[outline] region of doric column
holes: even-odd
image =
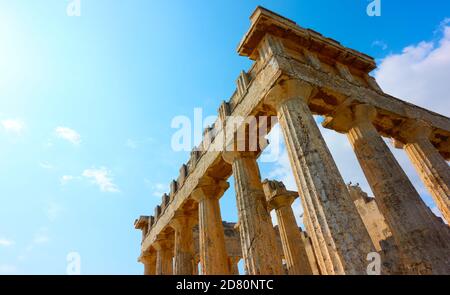
[[[144,267],[144,275],[155,275],[156,273],[156,257],[155,253],[143,253],[139,259],[140,262],[143,263]]]
[[[287,191],[283,183],[281,182],[265,180],[263,186],[267,201],[271,207],[276,211],[280,236],[288,274],[293,275],[309,275],[313,274],[306,251],[305,246],[301,237],[301,233],[296,222],[294,214],[291,206],[294,200],[298,197],[298,193],[289,191]]]
[[[199,226],[199,237],[200,259],[202,274],[209,275],[223,275],[229,273],[225,243],[224,232],[220,209],[219,199],[230,185],[226,181],[213,179],[209,177],[203,177],[199,182],[196,189],[192,193],[192,197],[198,202]]]
[[[195,255],[193,261],[192,260],[193,264],[193,275],[199,275],[199,265],[200,259],[199,255]]]
[[[269,93],[266,98],[266,103],[276,111],[285,140],[289,156],[301,198],[303,206],[307,211],[320,246],[321,253],[325,260],[326,274],[365,274],[367,263],[366,258],[369,253],[374,251],[374,247],[361,219],[351,199],[344,182],[320,132],[308,106],[308,101],[313,91],[313,86],[299,80],[286,80],[278,83]]]
[[[318,265],[316,257],[314,251],[311,241],[310,237],[303,231],[301,231],[301,238],[304,245],[308,260],[311,267],[312,273],[314,275],[321,275]]]
[[[432,130],[429,125],[422,121],[416,121],[414,122],[408,122],[402,129],[402,135],[404,143],[403,147],[425,185],[431,194],[438,208],[441,212],[445,220],[450,223],[450,167],[446,161],[438,151],[431,143],[429,139],[431,135]]]
[[[259,170],[256,160],[256,152],[251,152],[228,151],[223,153],[224,160],[232,165],[233,174],[234,178],[239,220],[239,225],[243,257],[246,265],[246,269],[250,275],[279,275],[283,274],[282,264],[276,243],[276,237],[268,210],[261,182]]]
[[[176,213],[173,219],[171,220],[170,225],[175,231],[174,256],[174,275],[193,275],[194,273],[193,267],[194,253],[193,227],[197,222],[197,218],[193,212],[181,211]]]
[[[314,228],[312,225],[312,222],[308,214],[306,205],[303,208],[304,211],[303,216],[303,222],[306,230],[311,240],[311,248],[313,251],[314,256],[316,260],[320,275],[327,275],[327,265],[324,259],[321,245],[319,242],[319,240]],[[324,247],[325,249],[326,251],[326,247]],[[325,252],[328,253],[328,251]]]
[[[351,108],[344,108],[341,114],[336,113],[334,119],[325,120],[325,125],[347,124],[349,127],[347,135],[377,201],[379,208],[383,215],[401,252],[402,263],[405,273],[414,274],[445,274],[450,272],[449,258],[450,252],[447,244],[448,240],[444,232],[448,230],[440,230],[431,212],[427,207],[415,189],[372,123],[376,116],[376,109],[368,105],[358,105]]]
[[[165,234],[160,234],[157,239],[152,245],[156,251],[156,275],[173,275],[173,240]]]
[[[228,266],[230,271],[229,272],[230,275],[239,275],[238,263],[241,258],[236,256],[229,256],[228,259]]]

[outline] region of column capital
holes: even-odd
[[[239,158],[255,158],[257,157],[257,153],[256,152],[240,151],[225,151],[222,153],[222,157],[225,162],[229,164],[233,164],[234,161]]]
[[[409,119],[402,124],[401,124],[399,129],[400,141],[406,144],[410,143],[414,143],[424,139],[429,140],[433,130],[431,126],[426,122],[422,120]]]
[[[372,123],[376,117],[377,115],[377,111],[375,107],[371,105],[367,104],[359,104],[353,107],[353,122],[356,123],[364,122],[368,122]]]
[[[266,199],[270,206],[276,210],[283,207],[287,207],[291,206],[294,200],[298,197],[298,192],[288,191],[283,183],[279,181],[269,180],[263,180],[263,189],[266,196]]]
[[[198,213],[197,211],[187,210],[182,210],[175,212],[175,213],[171,221],[170,220],[170,225],[173,229],[178,230],[183,230],[187,228],[191,229],[197,224],[198,220]]]
[[[246,130],[244,134],[237,132],[234,136],[233,140],[225,145],[222,153],[222,157],[225,162],[232,165],[235,160],[239,158],[255,158],[268,146],[269,142],[266,138],[260,138],[258,132],[255,134],[251,133],[250,130]],[[256,146],[253,145],[256,143]]]
[[[359,104],[352,98],[348,98],[336,108],[332,114],[326,117],[322,124],[323,127],[337,131],[337,132],[346,133],[352,128],[356,125],[372,124],[375,119],[377,115],[377,111],[375,107],[371,105],[367,104]]]
[[[315,89],[313,85],[305,81],[298,79],[290,79],[286,77],[286,78],[279,80],[269,91],[264,99],[264,103],[272,108],[277,111],[280,106],[286,101],[293,99],[302,99],[307,102],[312,95]]]
[[[156,249],[157,251],[166,250],[172,249],[173,247],[174,242],[173,239],[166,234],[162,233],[157,236],[157,238],[152,245],[152,247]]]
[[[196,187],[192,192],[191,196],[195,201],[200,202],[205,198],[220,198],[223,194],[229,187],[229,183],[226,180],[218,179],[209,176],[205,176],[199,179],[198,183]]]
[[[155,263],[156,261],[156,253],[148,252],[150,251],[146,251],[142,253],[141,254],[138,259],[138,261],[144,264],[148,264]]]

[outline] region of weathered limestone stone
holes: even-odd
[[[170,184],[170,195],[169,200],[173,200],[174,197],[178,189],[178,184],[176,180],[172,180],[172,182]]]
[[[220,254],[220,261],[227,261],[227,269],[235,273],[228,257],[244,257],[246,274],[260,274],[285,273],[282,268],[281,239],[271,224],[262,190],[255,159],[258,155],[230,156],[232,165],[227,164],[221,150],[214,148],[224,146],[220,142],[233,133],[233,118],[250,119],[262,114],[277,115],[280,121],[304,210],[304,221],[308,238],[304,232],[300,232],[313,273],[327,274],[365,274],[367,264],[366,255],[375,250],[371,240],[378,241],[377,250],[381,247],[382,273],[390,274],[413,273],[450,273],[449,236],[450,228],[442,224],[423,203],[416,201],[417,195],[404,180],[405,176],[390,154],[385,162],[386,149],[376,132],[408,145],[406,150],[444,215],[448,220],[448,164],[439,157],[450,160],[450,118],[413,105],[385,93],[369,73],[376,68],[375,59],[347,47],[312,30],[300,27],[295,22],[258,6],[251,18],[251,26],[238,47],[239,54],[255,61],[249,70],[239,76],[235,93],[219,108],[219,119],[205,132],[203,140],[192,152],[189,161],[181,169],[177,180],[171,184],[170,200],[155,208],[155,217],[135,222],[135,227],[142,230],[141,253],[156,253],[156,274],[172,274],[173,258],[173,233],[170,225],[177,212],[189,205],[196,205],[193,199],[200,180],[206,176],[225,181],[234,172],[240,227],[239,232],[230,229],[230,223],[223,223],[227,259]],[[335,118],[343,110],[357,104],[369,104],[377,109],[378,114],[368,129],[357,127],[352,135],[365,171],[372,186],[377,186],[378,190],[374,190],[379,207],[393,233],[392,237],[382,240],[379,231],[383,226],[367,224],[367,220],[376,219],[371,201],[364,204],[360,202],[353,203],[311,114]],[[344,112],[344,127],[335,124],[327,127],[346,134],[354,125],[352,111]],[[422,120],[432,131],[409,127]],[[197,230],[194,244],[196,256],[201,252]],[[199,257],[192,260],[192,274],[196,272]],[[273,125],[269,123],[258,139],[263,138]],[[215,218],[213,227],[219,227]],[[367,214],[362,213],[361,209],[368,210]],[[208,208],[217,206],[208,203]]]
[[[382,265],[381,274],[386,275],[388,274],[397,275],[402,273],[400,268],[401,264],[399,251],[384,217],[381,213],[376,202],[376,199],[370,197],[357,185],[348,184],[348,187],[350,194],[358,211],[371,238],[377,251],[381,255]]]
[[[379,251],[381,258],[382,265],[381,274],[386,275],[399,275],[403,274],[401,256],[399,249],[392,235],[386,239],[380,241],[381,251]]]
[[[198,202],[199,224],[199,233],[200,261],[202,270],[202,274],[211,275],[220,275],[228,274],[229,272],[225,242],[224,232],[220,210],[219,199],[222,195],[229,185],[226,181],[221,181],[215,180],[209,177],[205,177],[200,180],[198,185],[192,194],[193,198]]]
[[[312,86],[299,80],[287,80],[279,83],[270,91],[266,99],[266,103],[273,106],[276,111],[285,140],[294,175],[302,197],[302,204],[311,220],[312,226],[318,237],[322,255],[331,257],[325,260],[327,274],[366,274],[367,254],[374,251],[374,247],[361,219],[350,197],[349,193],[323,138],[308,107],[308,99],[313,91]]]
[[[433,214],[425,204],[396,160],[372,123],[377,114],[374,107],[367,105],[355,105],[350,116],[336,114],[336,121],[330,124],[336,125],[340,124],[339,120],[345,121],[349,119],[351,123],[347,135],[352,145],[356,155],[375,196],[380,209],[401,252],[403,272],[410,274],[444,274],[450,272],[450,267],[448,259],[442,259],[450,256],[450,251],[448,243],[448,231],[439,228]],[[333,119],[329,118],[323,125],[329,124]]]
[[[228,256],[228,262],[229,274],[232,275],[239,275],[238,264],[241,258],[241,257],[234,256],[230,256],[229,258]]]
[[[152,245],[156,251],[156,275],[173,275],[173,240],[165,234],[160,234],[157,239]]]
[[[198,254],[196,254],[193,259],[192,264],[193,262],[193,275],[199,275],[199,268],[200,258]]]
[[[193,228],[197,221],[196,216],[191,212],[181,211],[176,213],[170,224],[175,231],[174,256],[174,274],[179,275],[193,275],[194,271],[193,269],[194,251]]]
[[[134,223],[135,229],[140,229],[142,232],[142,242],[144,241],[147,235],[149,227],[149,221],[150,217],[148,216],[140,216],[138,220],[137,218]]]
[[[305,232],[301,231],[300,234],[302,241],[303,245],[304,245],[308,260],[311,267],[312,273],[314,275],[319,275],[320,271],[318,266],[316,257],[314,251],[311,241],[311,240]]]
[[[235,228],[235,223],[229,223],[224,221],[222,222],[224,231],[226,252],[228,257],[242,257],[242,253],[239,230]],[[193,229],[194,249],[196,259],[198,259],[198,263],[200,263],[200,240],[199,225],[195,225]]]
[[[431,143],[429,139],[431,135],[432,131],[431,127],[426,123],[422,121],[410,121],[402,127],[402,136],[405,142],[403,147],[425,185],[431,194],[438,208],[441,212],[445,220],[450,224],[450,168],[448,163]]]
[[[392,234],[386,222],[384,217],[379,210],[378,206],[375,199],[370,197],[357,185],[353,185],[349,184],[348,187],[349,192],[369,234],[375,247],[378,252],[381,251],[381,246],[380,242],[387,239],[392,236]]]
[[[155,253],[144,253],[139,259],[140,262],[144,264],[144,275],[155,275],[156,273],[156,255],[153,254]]]
[[[282,182],[265,180],[263,183],[263,187],[267,201],[271,208],[275,209],[277,217],[280,236],[288,274],[293,275],[311,275],[313,273],[299,229],[296,223],[295,217],[291,206],[294,200],[298,197],[298,193],[287,190]]]
[[[236,223],[222,222],[223,226],[224,233],[225,239],[225,246],[227,258],[227,270],[228,272],[229,261],[228,257],[234,257],[239,260],[242,256],[242,252],[240,238],[239,236],[240,234],[237,228],[235,228]],[[200,236],[199,225],[195,225],[193,228],[194,252],[194,274],[205,274],[201,267],[200,258]]]
[[[164,193],[161,199],[162,200],[161,203],[161,212],[164,212],[168,205],[170,201],[170,196],[165,193]]]
[[[330,262],[329,256],[326,247],[322,248],[321,243],[319,243],[319,239],[318,234],[312,224],[311,218],[309,216],[307,212],[308,209],[305,207],[303,207],[304,211],[303,216],[303,222],[305,226],[306,230],[309,234],[311,241],[313,251],[315,260],[317,264],[320,274],[324,275],[328,275],[327,268],[328,270],[324,257],[325,254],[328,254],[327,258]]]
[[[241,240],[243,256],[248,273],[252,275],[279,275],[283,273],[280,255],[275,255],[278,251],[275,233],[268,210],[261,182],[259,170],[256,160],[256,152],[251,152],[228,151],[223,153],[224,160],[232,165],[233,173],[234,177],[239,220],[239,227],[241,235]]]

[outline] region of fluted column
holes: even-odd
[[[283,274],[282,264],[276,243],[276,238],[262,187],[259,170],[256,160],[256,152],[247,152],[229,151],[223,153],[224,160],[232,165],[233,174],[234,178],[239,220],[239,224],[243,256],[246,265],[246,269],[250,275],[279,275]]]
[[[140,257],[139,261],[144,264],[144,275],[155,275],[156,273],[156,257],[155,253],[145,253]]]
[[[302,231],[301,234],[301,238],[303,242],[308,260],[311,267],[312,273],[314,275],[321,275],[320,271],[318,267],[317,259],[312,245],[310,237],[305,233],[307,232]]]
[[[313,226],[310,218],[307,211],[307,207],[305,206],[304,205],[303,221],[305,228],[311,239],[311,250],[313,250],[314,258],[316,259],[318,268],[321,275],[327,275],[327,269],[326,263],[324,259],[321,245],[319,242],[317,234]]]
[[[192,260],[193,264],[193,275],[199,275],[199,265],[200,259],[198,255],[195,255],[193,261]]]
[[[450,254],[446,230],[440,230],[432,214],[415,189],[372,123],[376,116],[376,111],[374,107],[367,105],[358,105],[352,108],[350,128],[347,135],[376,199],[381,211],[387,222],[394,238],[401,251],[403,272],[411,274],[445,274],[450,272],[449,258]]]
[[[309,275],[313,274],[302,238],[291,206],[294,200],[298,197],[298,193],[287,191],[283,183],[275,181],[267,180],[263,182],[263,186],[267,201],[272,208],[276,211],[280,236],[288,274],[293,275]]]
[[[266,103],[272,106],[276,112],[283,133],[292,167],[303,205],[308,213],[313,228],[319,241],[321,254],[325,258],[326,274],[365,274],[367,263],[366,258],[369,253],[374,251],[374,247],[363,223],[352,201],[346,186],[330,153],[308,106],[308,100],[313,90],[312,86],[299,80],[280,81],[269,93],[266,99]]]
[[[424,121],[417,121],[406,125],[403,131],[404,139],[405,143],[403,147],[407,154],[434,200],[438,208],[441,212],[445,220],[450,224],[450,166],[438,151],[431,143],[429,139],[431,135],[432,129]]]
[[[194,273],[193,267],[194,253],[193,227],[197,222],[197,218],[193,216],[192,212],[182,211],[183,212],[176,213],[170,224],[175,231],[174,256],[174,275],[193,275]]]
[[[173,240],[168,237],[166,234],[161,234],[152,246],[156,249],[156,275],[173,275]]]
[[[238,263],[241,258],[236,256],[232,256],[228,257],[228,265],[230,270],[229,273],[231,275],[239,275]]]
[[[199,208],[199,237],[200,259],[202,274],[209,275],[223,275],[229,273],[223,226],[220,209],[219,199],[222,195],[229,185],[226,181],[220,181],[204,177],[199,182],[196,189],[192,193],[193,198],[198,202]]]

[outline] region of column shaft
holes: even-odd
[[[410,274],[445,274],[450,272],[449,258],[450,254],[448,242],[448,229],[440,228],[436,220],[419,195],[379,134],[371,122],[376,115],[375,109],[365,105],[360,105],[355,108],[355,120],[347,135],[379,205],[381,211],[392,232],[394,238],[401,251],[403,271]]]
[[[172,275],[173,273],[173,250],[171,246],[172,242],[170,241],[170,242],[166,240],[162,241],[159,241],[155,242],[153,246],[156,250],[156,275]]]
[[[448,164],[445,160],[439,153],[426,136],[418,136],[412,141],[404,145],[404,148],[407,154],[425,185],[431,194],[438,208],[441,212],[445,220],[450,223],[450,168]]]
[[[194,253],[193,226],[195,222],[192,216],[185,215],[185,213],[182,213],[178,216],[177,216],[172,220],[171,225],[175,230],[174,261],[174,275],[193,275],[194,273],[193,267]]]
[[[140,258],[140,261],[143,263],[144,267],[144,275],[155,275],[156,273],[156,255],[145,255]]]
[[[291,275],[309,275],[313,274],[306,251],[304,242],[301,236],[301,232],[296,222],[294,214],[291,205],[298,196],[298,192],[288,191],[282,182],[273,180],[265,180],[263,183],[263,187],[267,202],[271,208],[275,209],[277,219],[280,238],[285,261],[286,263],[287,273]]]
[[[220,209],[219,198],[227,187],[228,189],[228,183],[223,182],[202,186],[196,189],[193,193],[194,198],[196,198],[199,204],[199,235],[200,261],[203,274],[208,275],[221,275],[228,274],[229,270],[227,260],[227,252],[225,246],[225,238]]]
[[[273,94],[284,95],[284,99],[277,103],[277,114],[284,137],[296,181],[299,188],[303,206],[306,207],[319,242],[322,254],[325,259],[329,254],[330,260],[326,265],[328,274],[366,274],[367,254],[374,251],[374,247],[362,221],[351,199],[344,182],[320,132],[306,102],[313,88],[299,81],[300,85],[288,85],[288,89]]]
[[[301,238],[303,242],[308,260],[312,271],[313,276],[314,275],[320,275],[321,273],[318,267],[317,259],[312,245],[310,237],[304,232],[301,233]]]
[[[328,254],[328,250],[326,248],[326,244],[324,244],[324,247],[321,247],[321,244],[319,243],[318,236],[313,226],[312,227],[312,222],[307,211],[308,208],[305,206],[303,207],[304,211],[304,214],[303,221],[307,232],[311,238],[311,242],[313,251],[314,251],[314,255],[317,261],[318,267],[320,270],[320,274],[324,275],[328,274],[327,270],[331,268],[326,266],[327,265],[324,259],[323,254],[324,253]],[[328,256],[328,262],[330,262],[329,255]],[[323,237],[323,235],[320,236]]]
[[[239,275],[238,263],[240,259],[240,257],[228,257],[228,263],[230,271],[229,272],[230,275]]]
[[[293,275],[312,275],[312,270],[307,255],[305,247],[300,235],[300,231],[298,227],[291,206],[283,206],[283,207],[276,209],[277,220],[285,258],[287,266],[288,274]]]
[[[243,256],[246,265],[246,269],[250,275],[279,275],[283,274],[282,263],[276,243],[275,231],[272,224],[270,215],[267,210],[267,206],[261,182],[258,166],[256,160],[256,154],[252,152],[228,152],[228,156],[233,154],[232,159],[223,157],[227,162],[232,163],[232,168],[235,181],[235,187],[239,219],[241,240]]]

